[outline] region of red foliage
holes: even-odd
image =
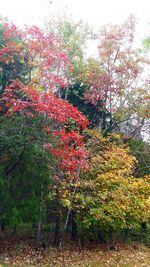
[[[52,34],[46,35],[38,27],[28,27],[23,31],[19,31],[14,25],[6,23],[4,26],[3,40],[6,45],[0,50],[1,62],[9,63],[14,60],[14,56],[18,55],[31,72],[30,75],[31,79],[26,86],[19,80],[13,80],[10,85],[6,87],[3,96],[1,100],[3,109],[5,107],[7,111],[5,115],[7,116],[11,116],[15,113],[22,116],[28,116],[34,120],[38,115],[43,115],[43,129],[54,141],[54,145],[50,143],[44,143],[43,148],[53,154],[58,162],[58,166],[62,172],[70,172],[75,178],[79,169],[83,169],[87,166],[86,161],[87,153],[84,146],[83,137],[76,131],[72,130],[70,123],[70,120],[74,124],[76,129],[85,129],[88,124],[87,118],[75,107],[74,107],[68,102],[57,97],[54,93],[60,86],[62,87],[66,85],[67,79],[65,75],[66,70],[70,68],[70,63],[67,56],[61,49],[62,45],[58,38]]]
[[[101,101],[101,104],[111,112],[114,107],[113,104],[116,105],[116,100],[123,95],[127,94],[137,86],[137,83],[141,74],[141,66],[143,63],[143,59],[136,51],[133,46],[135,26],[135,19],[131,15],[125,23],[120,26],[118,25],[108,25],[104,27],[101,32],[99,46],[98,45],[99,55],[99,60],[89,68],[88,77],[90,88],[88,92],[86,92],[85,98],[93,104],[96,105]]]
[[[13,24],[0,22],[3,23],[3,29],[4,31],[1,37],[2,37],[3,45],[0,49],[0,62],[4,62],[8,64],[14,60],[14,56],[18,55],[21,51],[21,49],[20,44],[18,40],[21,38],[22,34],[21,31]]]
[[[6,87],[2,99],[2,106],[7,108],[6,116],[10,116],[15,113],[33,118],[33,119],[40,114],[49,119],[50,119],[51,123],[55,124],[51,132],[47,130],[47,134],[53,135],[57,142],[57,146],[55,147],[50,143],[45,144],[43,148],[53,154],[59,163],[59,167],[61,171],[69,171],[75,177],[78,170],[86,167],[86,157],[87,153],[84,147],[83,138],[78,132],[71,130],[67,133],[65,126],[70,124],[70,119],[81,129],[85,129],[88,124],[88,121],[84,115],[75,107],[74,107],[66,101],[59,98],[51,91],[59,85],[65,84],[65,77],[60,77],[57,70],[63,70],[63,68],[67,68],[67,64],[70,65],[66,55],[59,49],[59,41],[54,36],[45,36],[38,28],[34,27],[27,29],[22,35],[24,39],[23,46],[9,40],[9,38],[13,38],[16,28],[12,27],[9,30],[7,25],[7,30],[3,37],[7,42],[5,47],[0,52],[2,61],[6,62],[6,60],[11,61],[14,55],[19,54],[25,57],[25,48],[27,45],[28,57],[28,64],[31,68],[32,65],[37,68],[36,80],[40,86],[45,86],[45,90],[41,91],[35,84],[34,79],[28,85],[24,85],[21,81],[17,80],[12,81],[10,85]],[[50,48],[55,45],[55,50]]]
[[[44,34],[40,29],[35,26],[27,27],[23,34],[23,39],[25,47],[27,48],[28,53],[26,56],[26,50],[24,56],[26,58],[27,62],[33,69],[36,67],[36,81],[35,83],[45,87],[45,89],[52,90],[56,90],[58,86],[65,87],[67,84],[67,79],[65,76],[66,69],[70,67],[69,59],[62,49],[62,44],[58,38],[52,34]],[[34,82],[34,79],[31,81]]]
[[[19,80],[14,80],[11,84],[11,85],[5,88],[5,92],[3,96],[3,101],[5,101],[5,106],[8,106],[9,108],[7,112],[7,116],[15,112],[17,112],[21,114],[30,114],[30,116],[34,116],[35,112],[45,115],[52,120],[54,120],[58,123],[68,124],[69,123],[69,119],[71,118],[77,123],[78,127],[84,129],[86,128],[88,124],[88,120],[87,119],[77,108],[73,106],[68,102],[62,99],[60,99],[51,92],[46,92],[38,91],[35,89],[31,87],[23,85]]]
[[[52,91],[58,89],[58,87],[65,87],[68,82],[67,78],[65,74],[71,67],[68,56],[64,52],[62,49],[63,45],[58,38],[52,34],[46,34],[36,26],[31,26],[27,27],[24,31],[19,30],[14,24],[7,23],[3,23],[3,27],[4,31],[2,35],[3,46],[0,50],[0,62],[4,62],[8,65],[11,61],[13,64],[15,60],[14,56],[18,55],[22,63],[28,66],[28,70],[30,70],[30,78],[28,82],[35,86],[39,87],[39,85],[47,90],[51,90]]]
[[[58,159],[59,163],[60,170],[65,171],[69,171],[75,178],[78,170],[87,168],[86,158],[87,156],[87,152],[84,146],[84,142],[83,138],[78,131],[71,130],[67,133],[65,126],[69,124],[69,120],[72,119],[77,126],[82,129],[86,128],[88,124],[87,118],[75,107],[66,101],[59,99],[51,92],[44,92],[38,91],[33,88],[24,85],[18,81],[13,81],[11,85],[6,88],[2,100],[8,108],[6,115],[9,116],[15,113],[22,115],[30,116],[32,118],[41,114],[45,116],[56,124],[50,132],[50,129],[45,129],[48,134],[53,135],[53,139],[58,142],[56,148],[50,143],[44,144],[43,148],[51,153]]]

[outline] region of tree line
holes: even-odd
[[[135,18],[131,16],[121,25],[107,25],[94,35],[91,28],[81,22],[77,24],[67,19],[59,20],[55,22],[48,22],[43,30],[35,26],[27,26],[22,30],[10,22],[2,19],[0,23],[0,121],[1,125],[0,142],[0,239],[8,231],[13,235],[23,231],[29,231],[34,237],[36,250],[42,245],[46,248],[52,243],[59,248],[63,244],[67,233],[82,246],[88,241],[104,242],[116,235],[126,236],[131,231],[138,233],[141,228],[145,231],[149,222],[150,196],[150,147],[148,142],[149,138],[149,102],[150,98],[148,68],[149,67],[148,48],[135,49],[134,38],[136,22]],[[85,48],[87,40],[98,39],[98,57],[88,59],[85,55]],[[148,47],[147,38],[145,42]]]

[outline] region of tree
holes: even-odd
[[[66,73],[68,77],[69,83],[65,90],[60,90],[60,94],[63,98],[68,99],[68,96],[74,87],[78,87],[78,85],[82,85],[85,71],[86,63],[86,50],[88,41],[91,40],[95,39],[95,36],[94,31],[88,24],[84,24],[82,21],[74,22],[72,18],[68,16],[62,16],[64,17],[48,20],[46,24],[46,30],[47,32],[52,31],[56,34],[57,34],[62,38],[63,42],[63,48],[64,50],[67,54],[72,64],[70,68],[69,72]],[[81,90],[83,89],[82,87]]]
[[[39,245],[40,235],[43,218],[43,206],[47,198],[49,190],[48,189],[51,182],[55,184],[56,191],[57,215],[58,217],[60,204],[59,193],[60,181],[66,178],[66,173],[70,173],[72,180],[75,180],[80,169],[85,168],[87,154],[81,133],[83,129],[85,129],[89,122],[81,112],[66,101],[58,98],[53,92],[60,86],[62,87],[66,82],[64,70],[70,64],[65,53],[61,51],[59,39],[51,35],[45,36],[41,30],[36,27],[31,27],[20,33],[22,39],[19,51],[12,49],[9,63],[13,60],[13,56],[18,52],[23,61],[28,67],[28,71],[25,75],[25,80],[14,79],[9,81],[8,85],[4,87],[4,92],[1,99],[1,121],[3,125],[1,135],[1,163],[3,167],[4,186],[2,192],[7,194],[11,203],[9,207],[10,212],[6,213],[7,202],[3,203],[1,208],[9,218],[9,220],[5,218],[5,222],[11,221],[12,216],[15,228],[18,223],[29,219],[30,209],[32,205],[34,206],[35,216],[31,222],[36,222],[36,248]],[[10,46],[9,33],[12,37],[12,29],[6,24],[5,33],[6,43],[1,52],[5,62],[6,51],[9,44]],[[24,197],[22,195],[21,183],[28,183]],[[22,198],[19,204],[14,192],[18,192],[18,197]],[[9,189],[15,183],[13,194]],[[34,188],[34,183],[38,178],[38,182]],[[41,168],[36,167],[40,162]],[[13,33],[18,32],[15,27]],[[24,174],[20,178],[20,171]],[[7,180],[11,181],[8,187]],[[31,169],[34,165],[36,170]],[[33,177],[30,182],[29,176]],[[27,188],[32,184],[30,190]],[[23,214],[24,210],[28,216]],[[19,175],[15,175],[18,170]],[[9,55],[9,49],[6,54]]]
[[[136,178],[133,176],[136,162],[136,158],[129,154],[129,149],[122,142],[119,135],[115,134],[105,138],[97,131],[95,130],[87,134],[88,139],[87,144],[90,149],[90,156],[89,163],[90,169],[87,173],[83,174],[82,179],[78,185],[77,193],[74,202],[74,208],[77,213],[77,220],[80,231],[89,237],[97,239],[101,242],[106,233],[110,235],[116,232],[121,232],[122,230],[129,229],[140,223],[149,219],[149,215],[147,213],[147,208],[149,211],[149,179],[145,177],[145,179],[141,178]],[[93,230],[95,234],[93,237]]]
[[[133,138],[129,140],[128,143],[130,150],[131,153],[137,158],[138,162],[137,166],[136,167],[135,173],[136,177],[143,177],[150,174],[150,155],[149,157],[150,151],[150,147],[149,143],[143,141],[136,138]]]
[[[0,22],[0,88],[1,88],[0,92],[0,96],[3,94],[5,86],[9,85],[13,79],[20,79],[21,81],[25,81],[26,79],[25,78],[28,71],[27,65],[23,64],[22,58],[21,54],[22,46],[21,32],[16,27],[16,26],[2,19]]]
[[[101,118],[100,123],[101,127],[107,131],[112,131],[115,129],[130,135],[135,134],[137,136],[141,134],[141,130],[146,121],[148,105],[147,101],[145,102],[146,97],[149,98],[148,84],[147,80],[144,76],[147,60],[134,47],[135,18],[131,16],[123,25],[110,25],[103,27],[100,33],[99,48],[99,60],[89,62],[89,67],[87,73],[87,79],[89,82],[89,89],[85,95],[86,99],[95,105],[98,109],[102,109],[106,110],[107,115],[105,115]]]

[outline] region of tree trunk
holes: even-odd
[[[128,239],[129,235],[129,230],[127,229],[125,229],[123,233],[123,235],[126,241]]]
[[[59,247],[60,245],[60,243],[61,239],[60,241],[61,233],[61,215],[59,210],[56,217],[55,231],[54,238],[54,246]]]
[[[35,239],[35,249],[37,252],[39,248],[39,244],[41,235],[41,222],[40,220],[36,226]]]
[[[142,222],[141,226],[142,230],[142,232],[144,235],[147,231],[147,223],[146,222]]]
[[[50,245],[51,235],[49,232],[46,240],[44,244],[44,249],[48,249],[49,245]]]
[[[101,245],[101,243],[105,243],[105,239],[104,234],[102,231],[99,231],[98,234],[98,241]]]
[[[73,209],[72,211],[71,216],[71,224],[72,228],[71,231],[72,229],[71,234],[72,240],[76,241],[78,236],[77,229],[77,224],[75,218],[76,220],[76,213]]]
[[[84,233],[81,233],[79,239],[79,244],[81,248],[84,248],[85,244],[85,238]]]
[[[41,199],[40,203],[39,216],[39,220],[36,226],[35,235],[35,249],[37,252],[39,248],[39,244],[41,237],[42,220],[43,206],[43,188],[41,185]]]
[[[60,199],[59,193],[59,189],[57,186],[56,193],[56,222],[55,226],[54,241],[54,246],[58,247],[60,246],[61,238],[61,214]]]

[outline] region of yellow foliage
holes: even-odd
[[[78,192],[78,197],[76,207],[82,210],[83,214],[82,204],[84,203],[84,210],[86,211],[83,224],[85,221],[89,220],[87,226],[94,225],[107,226],[113,228],[129,228],[134,222],[139,223],[150,218],[150,182],[149,184],[150,177],[140,178],[136,178],[133,176],[135,167],[137,163],[137,161],[135,157],[129,154],[129,150],[122,142],[117,134],[112,135],[104,139],[99,132],[93,130],[87,143],[90,149],[91,154],[89,159],[90,171],[83,175],[83,179],[79,185],[80,199]]]

